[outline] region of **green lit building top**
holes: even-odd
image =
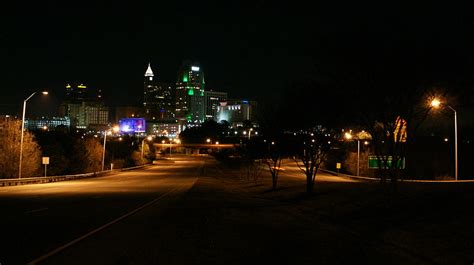
[[[193,64],[188,62],[183,64],[178,74],[178,79],[176,85],[176,118],[188,122],[186,123],[201,124],[205,119],[205,107],[204,96],[205,86],[204,73],[198,63]]]

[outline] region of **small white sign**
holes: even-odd
[[[47,165],[49,164],[49,157],[42,157],[42,164]]]

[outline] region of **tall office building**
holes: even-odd
[[[205,114],[206,120],[211,119],[213,119],[217,121],[218,117],[217,116],[217,111],[221,103],[227,101],[227,92],[207,91],[205,91]]]
[[[204,74],[200,67],[196,64],[184,63],[178,74],[178,79],[176,85],[176,117],[181,120],[185,120],[189,124],[201,124],[205,119],[205,103],[204,97],[205,85]]]
[[[151,64],[149,63],[147,69],[145,73],[144,86],[144,98],[143,104],[146,116],[149,117],[156,116],[158,113],[158,109],[157,102],[156,98],[158,97],[158,91],[159,89],[154,78],[154,74],[151,68]]]
[[[163,82],[159,82],[158,106],[159,110],[159,114],[158,119],[163,120],[174,120],[175,116],[175,93],[174,84],[170,83]]]
[[[147,69],[145,73],[144,88],[144,99],[143,103],[145,115],[147,119],[152,120],[166,120],[174,118],[174,89],[171,84],[163,83],[158,82],[151,68],[150,62]]]
[[[109,122],[109,110],[104,101],[101,90],[92,89],[81,83],[82,84],[67,84],[65,88],[66,90],[66,99],[61,103],[59,111],[60,115],[64,117],[68,117],[70,121],[70,125],[75,128],[86,129],[101,130],[107,127]]]
[[[244,122],[247,121],[254,123],[256,122],[256,111],[257,103],[256,101],[240,100],[229,100],[226,102],[221,102],[219,107],[217,109],[217,121],[220,122],[225,120],[232,124],[234,127],[243,126]]]

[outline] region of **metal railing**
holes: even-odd
[[[53,182],[73,180],[87,178],[102,176],[117,172],[124,171],[132,170],[146,167],[152,164],[146,164],[138,166],[131,167],[118,169],[87,173],[83,174],[65,175],[58,176],[40,177],[21,178],[21,179],[16,178],[14,179],[0,179],[0,187],[8,186],[12,186],[32,184],[50,183]]]

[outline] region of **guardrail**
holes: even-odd
[[[137,166],[119,169],[109,170],[102,171],[82,174],[68,175],[57,176],[41,177],[35,177],[16,179],[0,179],[0,187],[8,186],[12,186],[32,184],[50,183],[53,182],[73,180],[87,178],[102,176],[117,172],[123,171],[127,171],[146,167],[152,164],[147,164],[145,165]]]
[[[400,182],[407,182],[428,183],[457,183],[474,182],[474,180],[425,180],[405,179],[399,179]],[[355,176],[347,174],[344,174],[329,170],[325,169],[321,169],[319,170],[335,176],[340,176],[355,179],[367,181],[380,181],[380,178],[373,178],[369,177]]]

